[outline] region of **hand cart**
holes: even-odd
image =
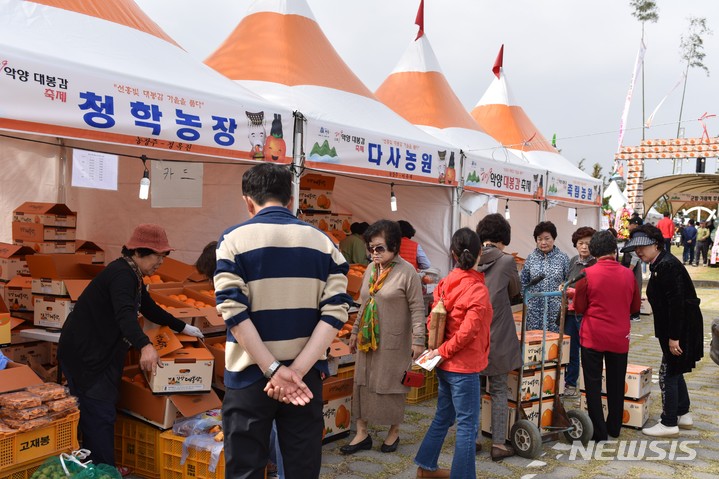
[[[537,360],[525,363],[518,371],[517,377],[515,421],[511,429],[509,438],[518,455],[527,458],[535,458],[539,456],[543,440],[557,440],[561,432],[569,442],[581,441],[585,446],[593,435],[593,425],[588,414],[581,410],[565,410],[558,392],[559,385],[562,378],[562,346],[567,303],[566,289],[569,281],[565,282],[561,291],[530,293],[528,289],[543,280],[545,276],[537,276],[523,290],[523,307],[521,337],[521,357],[525,358],[526,321],[529,300],[533,298],[544,298],[543,329],[541,347]],[[556,378],[553,389],[553,409],[551,425],[541,426],[543,394],[540,386],[538,406],[539,410],[536,423],[528,419],[522,404],[522,385],[524,367],[534,367],[539,371],[541,384],[547,363],[556,364]],[[561,303],[557,359],[546,359],[546,347],[548,304],[551,297],[561,297]]]

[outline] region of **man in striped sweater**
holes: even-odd
[[[242,193],[251,219],[226,230],[218,242],[217,263],[214,280],[218,310],[227,324],[225,380],[226,391],[222,409],[227,477],[247,479],[261,478],[269,456],[269,443],[272,420],[276,421],[287,479],[319,477],[323,423],[322,373],[327,374],[326,352],[337,332],[346,321],[348,308],[352,301],[346,292],[348,265],[341,253],[324,233],[293,216],[288,207],[291,200],[291,172],[284,166],[264,163],[247,170],[242,179]]]

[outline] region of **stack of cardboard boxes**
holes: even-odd
[[[332,195],[335,179],[334,177],[315,174],[305,174],[300,181],[300,194],[299,207],[301,211],[298,217],[330,235],[337,243],[349,235],[352,218],[351,214],[335,212]]]
[[[624,406],[622,418],[623,427],[642,428],[648,419],[651,396],[650,396],[652,384],[652,368],[647,366],[628,364],[625,377],[624,392]],[[601,389],[602,397],[602,406],[605,418],[608,414],[606,391],[606,369],[602,370],[602,385]],[[582,410],[587,410],[587,405],[585,387],[583,373],[580,369],[580,389],[581,393],[580,406]]]
[[[520,378],[518,371],[513,371],[509,374],[507,385],[509,390],[507,432],[507,438],[516,419],[517,396],[528,419],[540,427],[551,426],[555,393],[561,395],[564,391],[564,375],[569,359],[569,350],[570,340],[569,336],[564,336],[560,347],[558,333],[547,332],[543,347],[543,332],[539,330],[528,330],[525,335],[524,353],[523,362],[524,366]],[[491,415],[491,397],[487,394],[482,396],[481,413],[481,429],[484,434],[491,435],[492,430]],[[561,380],[557,379],[557,370],[562,367]],[[558,364],[559,348],[561,348],[562,364]],[[521,339],[521,332],[517,334]],[[487,393],[490,385],[487,384]]]

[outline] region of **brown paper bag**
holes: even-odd
[[[442,298],[441,298],[431,311],[429,329],[428,349],[432,350],[438,348],[443,343],[447,312],[444,306]]]

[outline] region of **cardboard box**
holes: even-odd
[[[545,368],[543,376],[541,369],[529,370],[524,370],[522,379],[521,388],[522,392],[521,399],[523,401],[538,400],[541,388],[542,398],[546,398],[553,397],[553,390],[556,379],[556,366]],[[515,402],[517,395],[517,379],[518,373],[515,371],[510,371],[507,384],[509,392],[509,399]],[[562,379],[558,385],[558,394],[561,395],[564,391],[564,380]],[[564,377],[565,368],[563,371],[562,378]],[[487,385],[487,392],[489,392],[489,385]]]
[[[92,258],[87,255],[81,254],[59,255],[47,255],[40,254],[27,257],[28,264],[32,278],[32,294],[46,295],[69,296],[67,282],[69,280],[89,280],[96,276],[104,267],[91,264]],[[75,284],[74,288],[81,287]]]
[[[86,254],[92,256],[92,264],[104,264],[105,260],[105,253],[103,249],[93,242],[85,240],[79,240],[79,239],[75,241],[75,254]]]
[[[345,235],[350,235],[351,231],[350,229],[352,222],[352,215],[345,213],[333,213],[330,218],[330,224],[329,222],[330,231],[341,231]]]
[[[225,350],[226,336],[216,336],[214,337],[207,337],[203,340],[209,351],[213,354],[214,360],[214,369],[213,386],[219,388],[217,389],[225,390],[224,382],[225,360]]]
[[[351,407],[352,395],[330,400],[323,403],[323,415],[324,419],[323,440],[329,439],[339,435],[345,434],[349,432],[351,421]]]
[[[226,326],[223,318],[216,310],[214,297],[212,297],[195,289],[186,288],[167,283],[159,286],[155,289],[150,290],[150,294],[154,301],[174,316],[190,324],[199,328],[205,334],[212,334],[222,332],[226,330]],[[179,299],[179,295],[183,295],[187,297],[188,301],[195,302],[199,301],[204,304],[200,307],[196,307]]]
[[[71,227],[76,227],[77,219],[77,213],[70,210],[65,204],[53,203],[31,202],[25,202],[13,211],[12,222],[37,223],[48,226]]]
[[[3,349],[3,354],[12,361],[30,366],[31,360],[41,363],[49,363],[50,354],[49,347],[49,343],[42,341],[34,340],[34,341],[17,345],[12,345]]]
[[[60,329],[69,315],[72,311],[77,300],[81,294],[90,282],[90,280],[65,280],[64,284],[68,292],[68,297],[45,295],[33,295],[33,307],[34,313],[33,322],[37,326]]]
[[[559,334],[547,331],[544,351],[542,347],[543,330],[528,330],[525,337],[524,354],[523,360],[525,364],[525,368],[528,367],[535,368],[535,365],[527,365],[527,363],[534,363],[538,361],[556,361],[559,353],[558,345],[559,341]],[[564,334],[562,345],[562,364],[568,364],[569,360],[570,342],[570,337]],[[518,332],[518,338],[521,338],[521,332]]]
[[[35,250],[26,246],[4,243],[0,243],[0,281],[10,281],[14,276],[21,275],[29,276],[29,271],[26,260],[26,256],[34,254]]]
[[[159,275],[163,283],[182,283],[198,273],[194,266],[174,259],[170,257],[166,257],[163,261],[162,265],[156,270],[155,275]],[[157,283],[151,286],[156,287]],[[174,285],[171,287],[175,287],[178,285]]]
[[[322,389],[323,401],[329,401],[343,397],[352,396],[353,390],[354,378],[345,378],[329,377],[324,380]]]
[[[649,415],[649,409],[651,405],[651,395],[649,394],[639,399],[624,399],[624,405],[622,419],[622,427],[642,428],[648,419]],[[602,394],[602,407],[605,420],[608,415],[607,398],[605,394]],[[586,393],[582,392],[580,400],[580,408],[585,411],[588,411],[586,397]]]
[[[31,248],[38,253],[45,254],[73,254],[75,250],[75,245],[74,241],[68,242],[55,242],[53,241],[37,242],[21,240],[14,240],[16,244]]]
[[[626,398],[639,399],[644,397],[651,392],[652,384],[652,368],[647,366],[628,364],[625,378],[624,395]],[[606,395],[606,369],[602,369],[602,378],[601,393]],[[584,392],[585,388],[583,371],[580,365],[579,382],[580,390]]]
[[[4,370],[0,370],[0,393],[2,393],[19,390],[31,385],[40,384],[43,382],[27,365],[20,364],[16,362],[9,362]]]
[[[347,279],[348,279],[347,288],[347,293],[351,296],[356,300],[358,299],[363,281],[363,277],[355,274],[348,274]]]
[[[171,428],[177,418],[182,417],[188,417],[221,407],[221,401],[213,391],[201,394],[186,394],[156,395],[147,387],[141,383],[126,380],[140,374],[139,366],[131,366],[124,369],[120,390],[120,395],[117,407],[127,413],[163,429]]]
[[[551,425],[553,410],[553,399],[542,399],[541,416],[540,414],[539,401],[530,401],[521,403],[527,418],[539,427],[547,427]],[[486,394],[481,397],[480,426],[483,433],[492,434],[491,413],[491,407],[492,401],[490,395]],[[516,418],[516,403],[508,400],[508,407],[507,426],[506,437],[510,436],[511,429],[515,422]],[[546,430],[540,429],[541,433]]]
[[[327,233],[330,229],[331,213],[303,213],[298,216],[298,218],[307,223],[310,224],[318,229]]]
[[[4,285],[4,300],[10,311],[14,312],[25,311],[33,311],[34,304],[33,304],[31,291],[32,289],[32,278],[25,276],[16,276]]]
[[[331,176],[327,176],[318,174],[304,174],[300,180],[299,205],[300,210],[309,210],[332,211],[332,193],[334,186],[335,178]]]
[[[157,351],[163,367],[157,369],[155,374],[148,378],[148,383],[153,393],[193,393],[210,391],[214,373],[214,356],[207,348],[200,344],[197,338],[181,335],[176,335],[167,325],[145,331]]]
[[[61,241],[66,242],[75,240],[76,232],[76,228],[71,228],[48,226],[36,223],[18,222],[12,222],[12,237],[13,241],[25,241],[41,243],[47,241]]]

